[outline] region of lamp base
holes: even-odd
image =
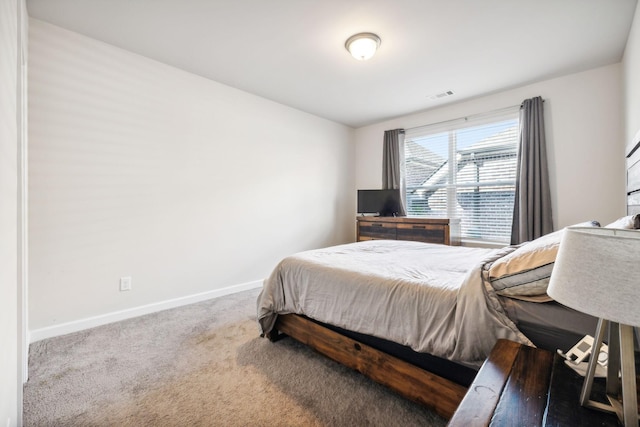
[[[636,383],[634,346],[633,337],[633,327],[599,318],[592,354],[598,354],[608,325],[610,324],[609,335],[609,354],[606,391],[609,404],[594,401],[590,399],[597,362],[597,357],[591,356],[588,367],[580,398],[580,405],[602,411],[616,413],[620,421],[627,427],[638,427],[639,420]],[[622,402],[617,398],[622,394]]]

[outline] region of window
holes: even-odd
[[[487,242],[510,243],[516,177],[519,116],[519,107],[506,109],[486,114],[405,130],[405,157],[407,214],[417,216],[459,218],[461,223],[462,238],[466,240],[479,240]]]

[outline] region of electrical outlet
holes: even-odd
[[[121,277],[120,280],[120,291],[128,291],[132,289],[132,280],[131,276],[126,276],[128,277]]]

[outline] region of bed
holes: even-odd
[[[595,330],[596,320],[571,310],[572,321],[559,323],[554,320],[570,310],[554,303],[540,303],[550,271],[549,257],[553,257],[561,236],[561,231],[525,245],[496,249],[458,247],[407,241],[373,240],[308,251],[293,255],[281,261],[267,280],[258,299],[258,317],[262,334],[275,341],[283,333],[305,343],[322,353],[392,388],[408,398],[430,407],[446,418],[452,414],[497,339],[504,338],[524,344],[568,349],[584,335]],[[522,265],[522,258],[528,259],[527,266]]]
[[[558,304],[546,296],[546,289],[563,229],[524,244],[497,249],[454,247],[426,243],[395,241],[366,241],[298,253],[282,260],[265,283],[257,302],[258,319],[262,335],[274,341],[289,336],[389,387],[408,398],[432,408],[443,417],[449,418],[455,410],[480,366],[497,340],[502,338],[551,350],[567,350],[583,336],[595,332],[597,319]],[[629,213],[607,227],[640,228],[639,188],[628,186]],[[633,150],[628,158],[629,182],[633,181],[631,170],[640,170],[640,151]],[[600,226],[595,220],[576,225]]]

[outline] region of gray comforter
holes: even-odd
[[[265,283],[258,300],[258,319],[262,333],[267,333],[273,328],[277,314],[296,313],[349,330],[382,338],[408,346],[419,352],[425,352],[461,363],[477,366],[486,358],[497,339],[504,338],[531,345],[529,341],[506,315],[486,277],[485,269],[492,261],[505,254],[505,250],[459,247],[401,241],[378,240],[361,242],[302,252],[286,258],[279,263]]]

